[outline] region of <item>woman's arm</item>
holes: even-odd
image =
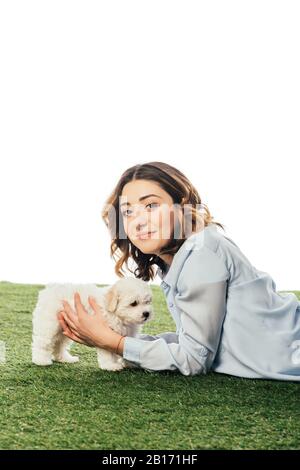
[[[94,311],[95,315],[89,315],[84,308],[81,302],[79,295],[75,295],[75,305],[76,313],[73,311],[68,302],[63,301],[64,309],[59,312],[58,319],[65,335],[77,342],[90,346],[102,348],[123,356],[124,348],[124,342],[125,338],[121,335],[112,330],[102,316],[102,308],[93,300],[89,297],[89,302]],[[147,339],[148,341],[154,340],[160,337],[165,337],[167,341],[171,341],[176,333],[168,332],[166,333],[162,333],[155,336],[144,334],[139,335],[139,338]]]
[[[118,353],[127,360],[134,363],[140,367],[150,371],[171,370],[178,370],[184,375],[194,375],[207,372],[212,364],[217,351],[226,310],[227,282],[229,275],[224,263],[215,252],[205,246],[199,251],[195,251],[188,257],[181,271],[177,284],[178,292],[175,297],[174,301],[178,309],[180,325],[177,333],[163,333],[156,336],[159,338],[149,340],[127,336],[123,338],[109,327],[102,315],[100,306],[89,300],[95,312],[95,315],[88,315],[81,304],[80,299],[75,297],[75,304],[78,315],[74,314],[70,306],[66,306],[63,317],[71,332],[66,331],[67,336],[74,340],[88,345],[107,349],[114,352],[119,342]]]
[[[165,333],[160,333],[156,335],[143,334],[139,334],[137,337],[137,338],[149,341],[153,341],[160,338],[164,338],[165,339],[167,343],[177,342],[178,344],[178,334],[177,334],[174,332],[163,332]]]
[[[222,326],[226,311],[226,300],[229,274],[223,261],[214,251],[204,246],[202,250],[191,253],[183,267],[177,283],[177,293],[174,300],[179,316],[178,334],[173,337],[170,343],[165,338],[161,337],[152,341],[145,341],[135,338],[125,338],[124,343],[123,357],[145,369],[154,371],[167,370],[178,370],[185,375],[194,375],[207,372],[212,364],[218,348],[221,334]]]

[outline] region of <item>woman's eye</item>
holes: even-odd
[[[157,207],[160,205],[157,203],[150,203],[147,205],[145,206],[147,207],[152,205],[153,207],[153,205]]]
[[[126,209],[123,213],[122,211],[122,215],[126,217],[127,216],[131,214],[128,214],[128,210],[129,212],[133,212],[129,210],[131,209]]]
[[[131,216],[133,212],[131,211],[133,210],[127,209],[126,210],[122,212],[122,216],[125,217]],[[145,206],[147,208],[149,206],[153,206],[157,207],[160,205],[157,203],[150,203]]]
[[[135,305],[136,307],[138,303],[137,302],[137,301],[135,301],[130,304],[130,305],[134,307]]]

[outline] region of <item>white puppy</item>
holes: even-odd
[[[113,330],[122,335],[137,336],[145,322],[153,317],[152,302],[152,292],[150,286],[142,280],[128,277],[119,280],[111,286],[99,287],[93,284],[49,284],[39,292],[38,300],[33,313],[32,362],[42,366],[51,365],[53,361],[74,363],[79,360],[78,356],[73,356],[68,352],[73,341],[64,335],[57,318],[57,313],[63,309],[62,300],[66,300],[76,313],[74,298],[74,293],[79,292],[82,303],[90,315],[94,313],[88,301],[88,296],[93,296],[98,304],[103,308],[103,316]],[[127,361],[121,356],[100,348],[96,348],[99,367],[106,370],[115,371],[128,367],[137,367],[132,363]]]

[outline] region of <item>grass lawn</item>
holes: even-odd
[[[268,380],[238,378],[212,372],[202,376],[184,376],[175,371],[150,372],[140,369],[123,371],[119,373],[103,371],[97,368],[96,354],[93,349],[77,344],[71,349],[80,355],[80,362],[76,364],[56,364],[50,367],[41,367],[31,364],[31,317],[41,285],[26,285],[0,282],[0,339],[6,344],[6,362],[0,365],[0,449],[150,449],[171,449],[300,449],[300,396],[299,383]],[[168,311],[163,294],[158,286],[152,285],[156,318],[146,326],[143,331],[151,334],[177,330]],[[300,300],[300,291],[294,291]]]

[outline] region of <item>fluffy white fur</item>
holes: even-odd
[[[69,349],[73,341],[64,335],[57,318],[57,313],[63,309],[62,300],[67,300],[75,312],[74,300],[74,293],[79,292],[82,303],[90,315],[94,313],[88,301],[88,296],[93,296],[98,304],[103,307],[103,316],[111,328],[120,334],[134,337],[138,335],[144,323],[153,317],[152,300],[152,292],[150,286],[142,280],[128,277],[119,280],[111,286],[99,287],[93,284],[49,284],[39,292],[37,304],[33,312],[32,357],[32,362],[42,366],[51,365],[53,361],[73,363],[79,360],[78,356],[71,355]],[[137,367],[132,363],[127,361],[121,356],[100,348],[96,348],[99,367],[106,370],[115,371],[128,367]]]

